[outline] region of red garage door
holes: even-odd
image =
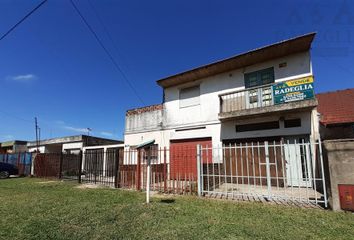
[[[171,166],[170,170],[172,179],[181,180],[197,180],[197,145],[199,144],[205,147],[212,147],[212,143],[211,138],[203,138],[201,139],[193,139],[175,140],[171,140],[170,145],[170,158]],[[211,155],[211,149],[210,151],[210,157]]]

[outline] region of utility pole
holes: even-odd
[[[38,130],[37,117],[35,117],[35,130],[36,140],[36,144],[37,152],[39,152],[39,145],[38,134]]]

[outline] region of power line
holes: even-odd
[[[103,28],[104,31],[108,37],[112,44],[118,54],[118,58],[121,54],[119,50],[114,41],[112,36],[108,30],[108,29],[104,23],[104,21],[103,21],[91,0],[87,0],[91,8],[99,22]],[[121,56],[120,56],[121,58],[123,57]]]
[[[127,77],[113,57],[100,39],[89,23],[87,21],[73,1],[74,0],[70,0],[71,3],[77,13],[88,28],[95,38],[101,47],[105,52],[108,56],[111,61],[115,67],[123,77],[126,82],[136,96],[143,105],[144,103],[144,102],[135,89],[132,84]]]
[[[46,0],[43,1],[39,4],[32,10],[27,14],[19,21],[5,33],[1,36],[0,41],[2,40],[16,28],[24,21],[30,16],[37,10],[45,3],[48,1]]]
[[[29,120],[15,115],[13,114],[7,113],[9,112],[5,112],[1,110],[0,111],[1,114],[2,112],[3,116],[19,120],[27,123],[32,125],[33,124],[33,120]],[[46,122],[42,120],[42,124],[46,125],[48,128],[49,129],[50,129],[54,126],[52,126],[48,123],[46,123]]]
[[[33,121],[28,120],[14,115],[12,114],[10,114],[1,110],[0,109],[0,113],[4,114],[5,116],[20,120],[26,122],[30,123],[31,125]]]
[[[2,116],[3,116],[19,120],[27,123],[32,125],[33,123],[33,119],[32,121],[15,115],[13,114],[8,113],[1,110],[0,109],[0,113],[4,114]],[[52,131],[53,127],[59,129],[59,127],[56,127],[51,125],[47,123],[42,120],[42,124],[46,125],[45,129]],[[0,116],[1,117],[1,114]]]
[[[50,121],[48,120],[41,120],[41,124],[46,126],[43,128],[44,127],[39,128],[38,119],[39,118],[35,117],[35,126],[37,126],[36,129],[37,129],[38,126],[38,130],[36,130],[36,133],[38,132],[38,140],[40,143],[41,137],[41,131],[42,129],[47,130],[47,131],[50,136],[51,137],[53,129],[61,130],[65,130],[66,129],[62,126],[57,126]],[[33,120],[24,119],[24,118],[5,112],[1,110],[0,109],[0,113],[2,113],[3,115],[0,114],[0,117],[4,116],[19,120],[27,123],[31,125],[33,124]],[[92,133],[94,133],[98,134],[102,135],[102,132],[105,132],[106,130],[95,129],[95,131],[93,132],[91,128],[85,128]],[[113,131],[113,136],[118,136],[118,134]],[[36,141],[37,143],[37,139],[36,137]]]

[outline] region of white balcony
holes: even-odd
[[[264,85],[260,87],[250,88],[246,89],[223,94],[219,95],[220,103],[220,107],[219,120],[226,120],[232,118],[243,118],[252,116],[259,115],[271,114],[277,112],[292,111],[296,111],[309,109],[313,108],[317,106],[317,101],[315,98],[311,99],[292,101],[287,103],[275,104],[272,86],[278,83],[273,83],[275,84]]]

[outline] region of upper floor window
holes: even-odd
[[[266,85],[272,83],[274,83],[274,68],[272,67],[270,68],[261,70],[249,73],[247,73],[244,75],[245,83],[245,87],[247,88],[251,88],[259,86]]]
[[[186,88],[180,90],[179,95],[179,102],[180,108],[186,107],[195,106],[200,104],[200,85]]]

